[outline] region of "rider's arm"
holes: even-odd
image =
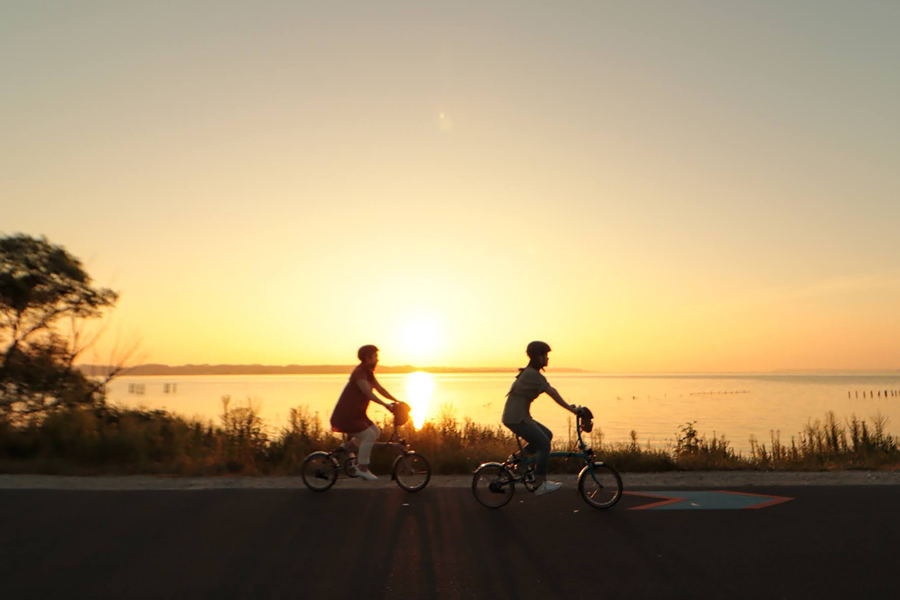
[[[574,414],[577,414],[578,407],[574,404],[570,405],[565,401],[556,389],[550,386],[545,391],[556,403],[568,410]]]
[[[399,401],[394,397],[376,380],[372,386],[383,396],[396,402]]]
[[[391,405],[387,403],[383,400],[377,397],[373,391],[372,386],[367,380],[363,379],[356,380],[359,387],[367,398],[371,401],[373,401],[389,409],[391,408]],[[376,381],[374,385],[379,392],[393,400],[396,400],[388,393]]]

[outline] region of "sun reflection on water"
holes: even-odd
[[[411,407],[411,417],[415,428],[419,429],[424,425],[428,411],[434,388],[434,381],[432,375],[426,372],[412,372],[408,375],[406,384],[407,400]]]

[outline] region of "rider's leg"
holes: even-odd
[[[512,425],[506,424],[514,433],[525,439],[528,443],[525,450],[536,454],[536,467],[535,472],[536,482],[539,486],[546,478],[548,467],[551,444],[552,433],[545,427],[532,419],[528,419],[517,424]]]
[[[551,430],[539,422],[533,420],[533,423],[547,438],[549,442],[552,442],[553,434]],[[540,450],[541,446],[529,442],[523,449],[524,453],[530,456],[536,454]]]
[[[359,469],[363,471],[369,471],[369,465],[371,452],[375,442],[380,434],[380,429],[374,424],[368,428],[354,435],[355,440],[359,443],[359,451],[357,457]]]
[[[357,443],[355,438],[351,435],[344,435],[344,441],[341,446],[349,453],[353,454],[358,453],[359,447]]]
[[[547,469],[546,465],[549,461],[549,457],[551,450],[551,443],[553,435],[549,429],[540,423],[535,421],[536,427],[546,436],[547,440],[546,449],[540,449],[545,457],[545,465],[541,475],[536,475],[535,482],[537,486],[534,491],[536,495],[541,495],[553,492],[559,490],[563,485],[559,482],[550,481],[546,479]]]

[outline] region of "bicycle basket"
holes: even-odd
[[[578,418],[580,422],[582,431],[588,433],[592,432],[593,424],[593,416],[591,411],[586,407],[582,407]]]
[[[393,412],[396,426],[401,426],[407,423],[409,420],[411,408],[406,402],[399,402],[395,404]]]

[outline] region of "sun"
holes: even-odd
[[[407,321],[403,327],[401,340],[404,353],[411,362],[420,363],[433,359],[438,348],[439,334],[439,329],[435,320],[427,317],[414,317]]]

